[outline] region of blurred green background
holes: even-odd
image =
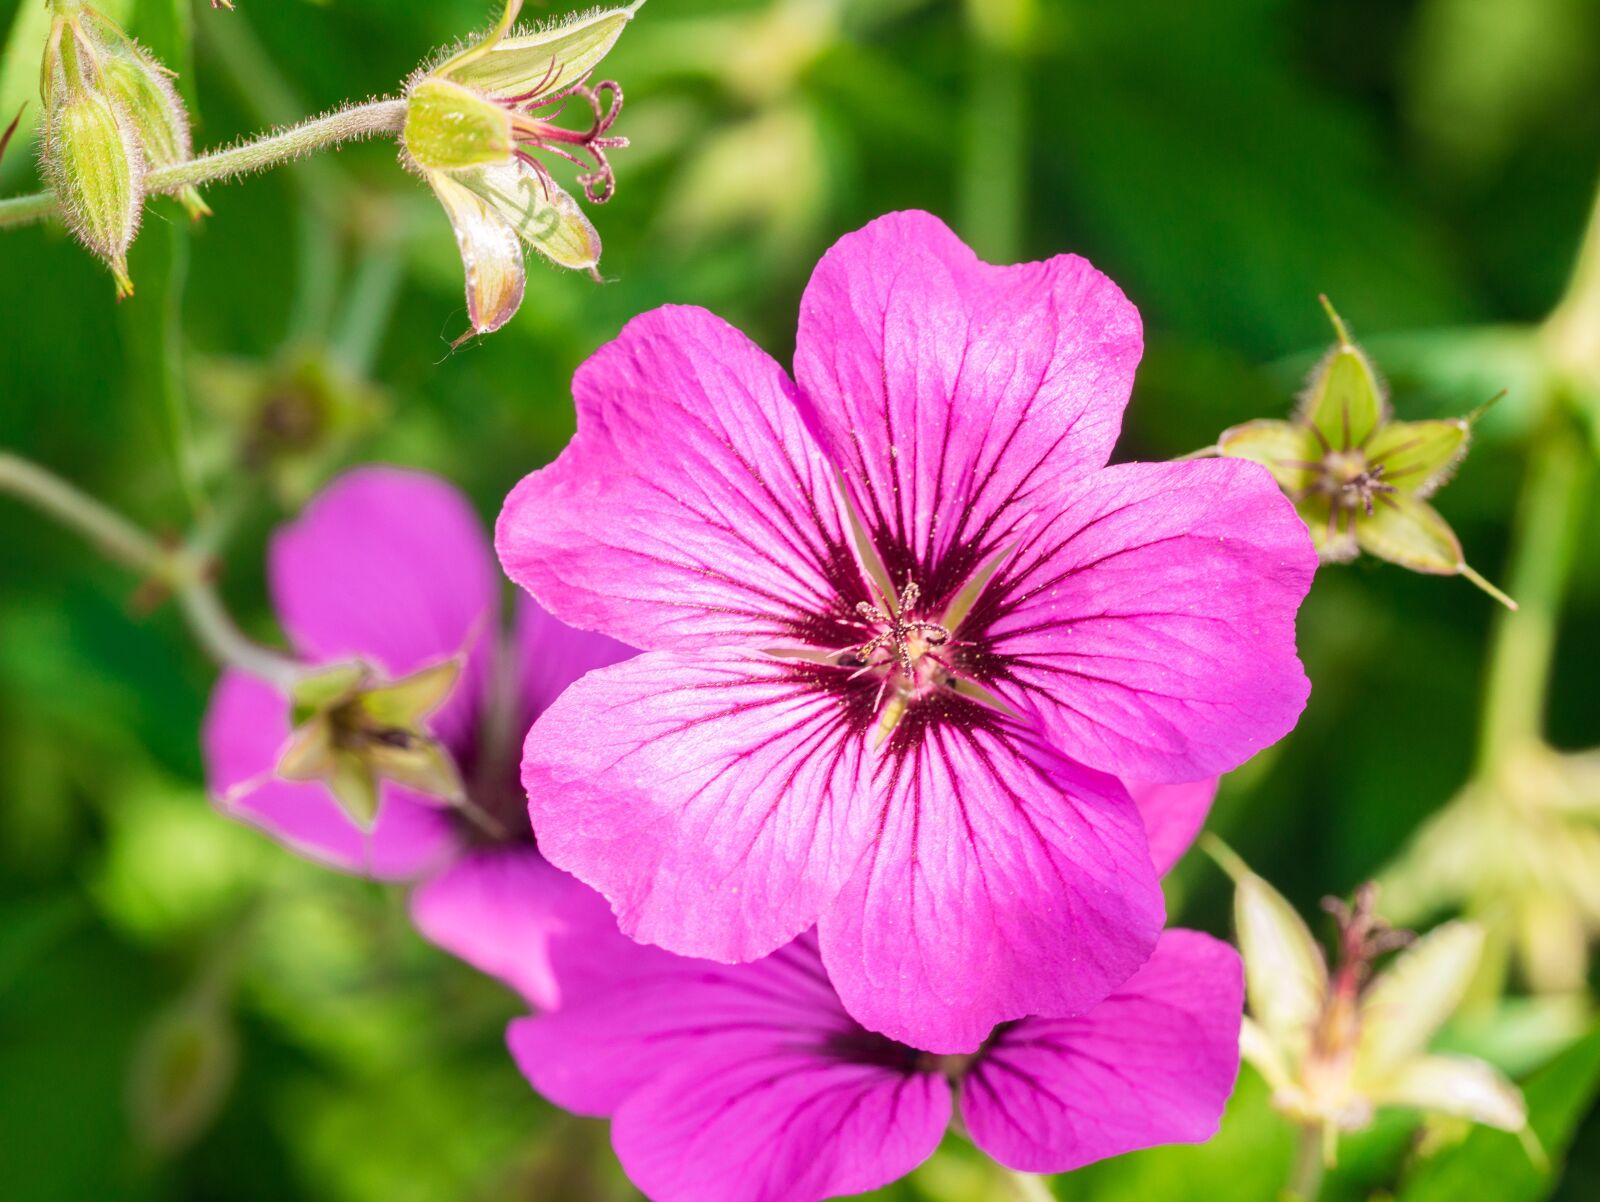
[[[1329,332],[1315,295],[1326,291],[1393,380],[1400,417],[1462,414],[1505,387],[1458,478],[1437,499],[1478,569],[1502,583],[1531,440],[1592,460],[1600,405],[1580,387],[1555,389],[1531,329],[1561,298],[1591,210],[1600,162],[1600,6],[1589,0],[973,0],[650,0],[603,71],[626,87],[616,201],[592,213],[605,241],[604,286],[531,262],[526,304],[504,332],[451,354],[466,321],[455,245],[442,212],[386,145],[355,146],[255,180],[207,189],[216,216],[191,232],[175,204],[154,203],[131,260],[140,295],[117,307],[106,272],[55,226],[0,233],[0,445],[46,464],[154,530],[178,536],[202,523],[223,545],[223,593],[252,632],[274,638],[260,571],[266,533],[344,463],[381,460],[432,468],[460,483],[490,521],[509,485],[558,453],[571,429],[570,372],[631,315],[666,301],[708,305],[787,361],[808,269],[832,240],[889,208],[930,208],[996,261],[1081,252],[1120,283],[1145,315],[1148,347],[1119,456],[1164,459],[1210,443],[1226,425],[1283,412]],[[0,500],[0,1194],[9,1202],[67,1199],[305,1199],[317,1202],[630,1198],[598,1126],[561,1116],[525,1088],[499,1042],[514,999],[412,934],[400,891],[319,872],[211,812],[203,792],[196,734],[213,673],[169,608],[150,608],[127,577],[31,512]],[[1366,562],[1322,572],[1299,627],[1314,696],[1297,732],[1226,782],[1211,824],[1305,912],[1382,870],[1474,771],[1495,604],[1466,584]],[[486,24],[480,0],[242,0],[233,15],[176,0],[107,3],[181,72],[201,147],[396,87],[430,51]],[[1511,1137],[1430,1130],[1399,1116],[1348,1142],[1327,1197],[1600,1198],[1595,1040],[1560,1049],[1585,1029],[1585,991],[1567,991],[1560,1014],[1492,1003],[1455,1039],[1526,1075],[1540,1135],[1573,1158],[1560,1185],[1529,1168]],[[1294,1139],[1249,1071],[1216,1144],[1130,1156],[1056,1182],[1062,1199],[1273,1199]],[[1580,481],[1548,709],[1551,743],[1571,751],[1600,745],[1600,568],[1591,489]],[[37,88],[37,0],[0,0],[0,30],[16,28],[0,65],[0,125]],[[1007,1197],[979,1161],[948,1140],[944,1153],[889,1196],[943,1202]],[[1228,889],[1216,868],[1193,854],[1170,881],[1175,918],[1226,932]],[[20,140],[0,166],[0,193],[34,187],[31,145]]]

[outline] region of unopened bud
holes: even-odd
[[[42,167],[60,203],[66,222],[77,237],[108,264],[115,278],[119,297],[132,296],[133,286],[127,270],[126,253],[138,229],[142,209],[145,160],[133,122],[107,90],[103,73],[104,53],[83,27],[81,10],[55,18],[42,67],[41,94],[45,104],[41,150]]]
[[[144,161],[135,133],[114,102],[102,93],[82,92],[64,98],[50,115],[45,136],[44,165],[68,224],[80,240],[108,264],[116,281],[119,298],[133,295],[133,285],[128,273],[126,254],[139,227],[143,196]]]
[[[85,10],[83,24],[104,52],[100,70],[107,90],[133,124],[149,170],[184,162],[193,156],[188,113],[172,82],[172,74],[109,19],[92,10]],[[211,213],[196,188],[186,187],[176,197],[194,220]]]

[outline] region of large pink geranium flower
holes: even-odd
[[[289,701],[273,687],[239,670],[225,671],[213,694],[202,735],[209,783],[222,808],[321,863],[379,878],[421,880],[412,909],[422,933],[486,972],[499,976],[541,1008],[559,1000],[543,950],[573,908],[590,904],[587,890],[544,860],[535,849],[516,772],[517,744],[529,724],[573,679],[632,653],[608,638],[569,629],[523,598],[510,636],[501,638],[499,583],[485,531],[467,501],[447,482],[417,472],[375,467],[354,470],[333,483],[271,541],[268,576],[274,607],[298,657],[313,665],[359,659],[392,679],[458,655],[465,664],[450,697],[429,723],[459,765],[471,799],[490,830],[390,782],[383,782],[376,822],[369,832],[352,822],[323,783],[286,781],[273,774],[290,736]]]
[[[982,263],[934,217],[893,214],[842,240],[821,262],[802,301],[795,379],[735,329],[700,309],[667,307],[639,317],[576,374],[577,436],[556,463],[527,477],[508,499],[495,540],[505,569],[559,619],[646,649],[639,658],[589,675],[555,702],[530,731],[522,773],[544,853],[608,897],[626,934],[677,952],[735,963],[767,955],[817,923],[821,956],[847,1010],[868,1028],[934,1052],[972,1052],[995,1024],[1023,1016],[1079,1013],[1105,997],[1150,957],[1164,915],[1145,837],[1121,780],[1194,781],[1233,767],[1292,728],[1309,689],[1294,649],[1294,616],[1316,566],[1306,531],[1264,470],[1231,460],[1106,467],[1142,345],[1138,314],[1112,283],[1076,256],[1003,269]]]

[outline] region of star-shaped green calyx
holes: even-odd
[[[1516,603],[1466,564],[1459,540],[1445,520],[1426,500],[1447,481],[1467,451],[1473,425],[1487,405],[1462,418],[1405,422],[1393,421],[1384,388],[1369,358],[1351,339],[1344,324],[1325,296],[1321,298],[1338,340],[1313,373],[1299,409],[1290,421],[1256,420],[1224,431],[1217,444],[1218,455],[1249,459],[1266,466],[1298,509],[1324,562],[1348,562],[1363,552],[1421,573],[1464,576],[1512,609]]]
[[[366,665],[357,661],[337,664],[307,676],[294,687],[290,698],[293,733],[276,767],[277,776],[290,781],[322,781],[351,820],[364,830],[371,830],[379,811],[379,782],[385,779],[445,806],[460,805],[466,793],[451,753],[424,727],[424,720],[444,703],[460,674],[460,661],[451,658],[390,682],[382,680]]]

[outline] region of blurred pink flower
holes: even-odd
[[[557,995],[541,950],[569,906],[589,906],[588,891],[544,860],[535,849],[516,772],[517,743],[531,721],[572,681],[593,668],[615,663],[631,652],[606,637],[571,630],[522,598],[510,636],[501,638],[499,586],[485,531],[465,498],[443,480],[409,471],[371,466],[350,472],[319,493],[301,517],[273,536],[267,574],[275,609],[297,655],[312,665],[360,659],[392,679],[459,654],[465,665],[450,696],[429,724],[456,761],[475,807],[503,826],[503,838],[493,840],[452,811],[385,780],[375,826],[363,832],[320,782],[289,782],[273,775],[290,734],[289,702],[277,689],[238,670],[225,671],[213,694],[202,735],[210,788],[225,812],[252,823],[302,855],[337,868],[385,879],[426,879],[413,898],[414,917],[425,935],[485,971],[504,979],[536,1005],[554,1006]],[[501,678],[508,687],[498,702],[493,691]]]
[[[1120,778],[1150,783],[1193,781],[1230,769],[1292,728],[1309,690],[1294,649],[1294,617],[1317,562],[1303,526],[1262,468],[1235,460],[1106,466],[1142,347],[1139,315],[1111,282],[1076,256],[1014,267],[984,265],[934,217],[903,212],[846,237],[823,258],[802,301],[795,379],[735,329],[705,311],[671,306],[639,317],[577,372],[578,435],[556,463],[531,475],[508,497],[495,540],[505,570],[560,619],[646,649],[645,655],[585,677],[551,707],[529,733],[522,773],[543,852],[607,896],[628,936],[684,954],[737,963],[765,957],[817,923],[819,951],[846,1010],[867,1029],[944,1054],[974,1052],[996,1024],[1025,1016],[1081,1013],[1115,990],[1151,956],[1164,915],[1146,837]]]

